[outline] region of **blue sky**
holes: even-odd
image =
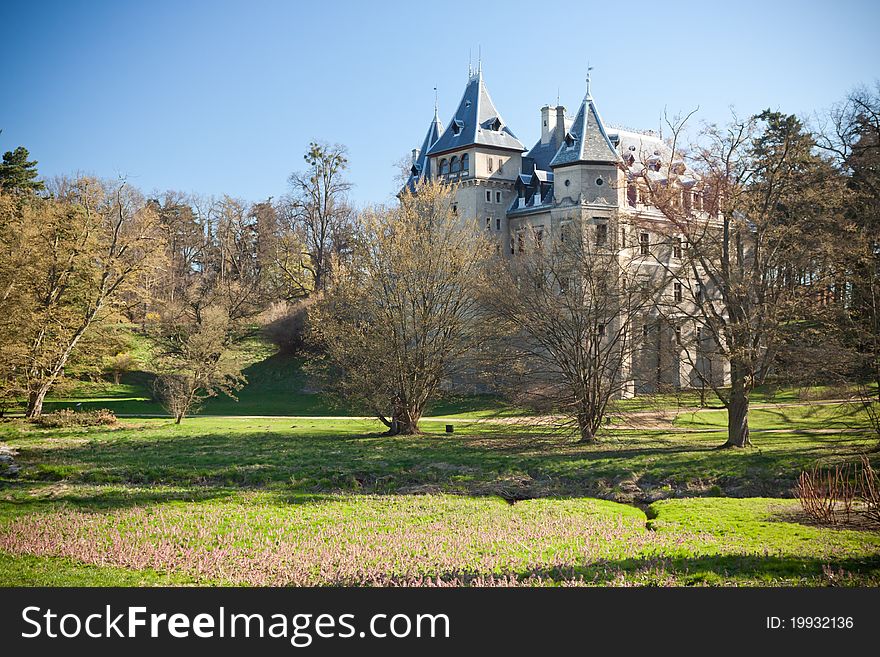
[[[345,144],[350,150],[353,199],[359,204],[388,201],[393,190],[394,162],[420,144],[432,115],[435,85],[439,88],[440,116],[446,125],[466,84],[469,51],[481,50],[485,81],[505,121],[528,147],[539,137],[539,107],[557,98],[574,113],[583,96],[586,62],[593,65],[593,94],[606,122],[640,128],[657,128],[664,106],[672,113],[700,106],[701,120],[724,121],[732,104],[743,115],[768,107],[805,115],[841,99],[854,86],[880,79],[879,3],[871,0],[726,2],[491,2],[294,2],[290,1],[210,2],[24,2],[4,0],[0,4],[0,29],[4,62],[0,74],[0,152],[22,144],[30,150],[44,176],[81,171],[108,177],[123,175],[147,192],[171,189],[257,200],[284,194],[289,173],[303,166],[302,154],[312,138]]]

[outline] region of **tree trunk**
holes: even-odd
[[[578,442],[584,444],[589,444],[598,442],[595,431],[595,424],[589,416],[581,414],[579,414],[577,418],[578,429],[580,437]]]
[[[38,389],[30,393],[25,417],[30,419],[39,418],[42,413],[44,401],[51,385],[45,384]]]
[[[732,367],[732,384],[728,414],[728,440],[723,447],[746,447],[751,445],[748,422],[749,404],[749,395],[741,370]]]
[[[405,409],[397,406],[394,410],[389,428],[388,435],[413,435],[421,433],[418,425],[421,415],[421,410],[415,409]]]

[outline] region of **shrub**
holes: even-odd
[[[270,313],[262,330],[265,337],[278,348],[279,352],[294,354],[307,347],[308,325],[310,308],[315,304],[314,297],[286,305],[277,307]]]
[[[40,427],[49,428],[80,427],[113,425],[117,423],[117,419],[114,413],[107,409],[101,409],[90,411],[76,411],[72,409],[66,408],[50,413],[42,415],[32,421]]]
[[[795,493],[805,513],[816,520],[826,524],[838,524],[842,520],[849,523],[854,513],[858,513],[871,525],[880,526],[880,473],[875,472],[867,455],[861,455],[861,465],[846,464],[823,467],[817,462],[812,468],[801,473],[795,488]]]

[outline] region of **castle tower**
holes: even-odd
[[[526,149],[506,124],[494,104],[484,82],[481,68],[470,76],[462,98],[449,124],[440,138],[428,151],[432,176],[459,184],[456,200],[456,209],[462,218],[474,220],[496,237],[500,246],[507,238],[506,211],[515,196],[514,183],[521,170],[521,158]]]
[[[438,141],[442,133],[442,125],[439,119],[437,103],[435,107],[434,115],[420,149],[413,150],[412,165],[410,171],[410,175],[405,185],[404,189],[414,192],[417,184],[421,181],[431,179],[431,173],[430,162],[428,156],[428,152],[433,145]]]

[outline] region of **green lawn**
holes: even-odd
[[[804,522],[790,493],[798,472],[816,459],[851,460],[874,443],[867,434],[756,433],[752,450],[717,450],[724,432],[609,431],[599,445],[584,446],[542,427],[457,421],[455,434],[445,434],[441,423],[425,422],[425,436],[387,438],[375,421],[272,418],[265,419],[198,417],[178,425],[161,418],[126,419],[116,428],[42,429],[19,420],[0,423],[0,440],[19,451],[20,476],[0,482],[0,585],[72,584],[117,585],[158,584],[430,584],[609,584],[880,584],[880,534],[864,530],[819,528]],[[827,418],[803,407],[797,427],[825,426]]]

